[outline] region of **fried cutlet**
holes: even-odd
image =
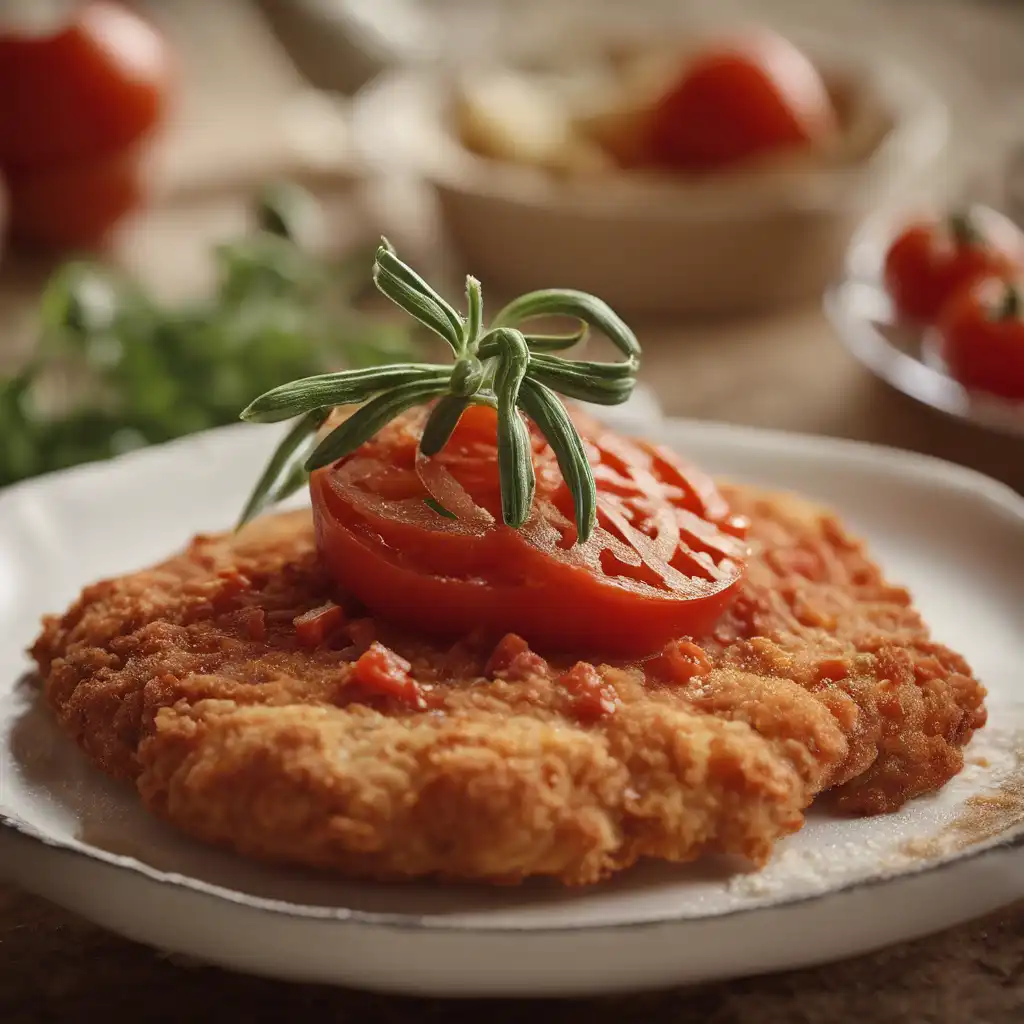
[[[344,603],[317,557],[309,511],[264,516],[239,533],[197,537],[184,552],[154,568],[89,586],[63,616],[48,618],[33,650],[49,705],[89,758],[103,771],[133,783],[148,809],[191,835],[261,860],[329,869],[350,876],[386,879],[421,877],[508,882],[543,874],[573,885],[596,882],[644,857],[686,862],[708,851],[736,854],[762,865],[779,838],[800,828],[810,800],[824,791],[846,813],[884,813],[947,782],[963,765],[962,747],[985,721],[984,691],[961,656],[932,640],[904,589],[888,584],[862,547],[829,512],[796,498],[728,486],[732,507],[751,518],[753,555],[737,598],[712,635],[697,639],[698,669],[657,678],[639,667],[602,665],[597,670],[615,697],[612,713],[587,721],[571,710],[560,665],[517,645],[472,637],[443,648],[356,614],[332,643],[309,649],[298,639],[294,618],[330,599]],[[413,676],[433,693],[430,709],[417,710],[366,695],[353,680],[353,661],[376,639],[410,661]]]

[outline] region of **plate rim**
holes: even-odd
[[[636,931],[715,921],[804,905],[861,890],[881,888],[1024,848],[1024,822],[979,844],[932,859],[923,858],[911,867],[858,879],[822,891],[774,899],[713,914],[672,914],[645,919],[566,924],[471,924],[448,921],[443,915],[371,911],[294,902],[242,892],[176,872],[162,871],[134,858],[46,834],[4,806],[0,796],[0,842],[14,838],[33,843],[56,857],[70,856],[94,865],[127,871],[143,881],[279,917],[408,932],[499,936],[529,933],[551,935],[596,931]],[[794,452],[805,457],[823,457],[832,452],[846,462],[908,474],[956,490],[1012,516],[1024,534],[1024,495],[986,474],[942,458],[884,445],[854,440],[679,417],[665,417],[644,427],[667,434],[688,432],[712,442],[758,441],[764,447]],[[0,495],[0,507],[16,493],[58,488],[62,481],[81,479],[112,472],[125,472],[134,461],[164,459],[176,448],[225,443],[246,431],[253,433],[253,425],[239,424],[206,431],[127,453],[115,458],[45,474],[7,487]]]
[[[124,871],[150,884],[184,892],[218,903],[241,907],[276,918],[370,928],[403,933],[488,936],[493,937],[533,934],[556,936],[588,932],[636,932],[713,922],[799,907],[858,892],[896,886],[913,879],[977,863],[998,855],[1024,851],[1024,822],[966,851],[950,853],[937,860],[922,859],[912,868],[860,879],[820,892],[770,900],[754,905],[706,915],[678,914],[647,919],[567,924],[513,924],[491,925],[447,922],[442,915],[363,911],[350,908],[298,903],[250,894],[174,872],[161,871],[131,857],[81,845],[73,841],[53,839],[16,816],[0,810],[0,842],[14,834],[18,839],[39,845],[58,857],[68,856],[117,871]]]

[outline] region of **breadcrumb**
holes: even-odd
[[[715,631],[660,662],[686,667],[676,675],[630,667],[543,659],[515,640],[475,637],[442,649],[360,614],[319,565],[308,511],[265,516],[239,533],[196,537],[184,552],[153,568],[89,586],[64,615],[49,617],[32,649],[50,706],[89,758],[105,772],[134,783],[148,809],[197,838],[264,861],[328,869],[354,878],[397,879],[425,877],[510,883],[541,874],[571,885],[595,883],[647,856],[679,862],[720,851],[763,865],[779,838],[801,827],[806,806],[827,789],[840,810],[879,814],[941,786],[963,766],[962,747],[985,721],[984,690],[961,657],[932,640],[904,590],[891,585],[831,513],[791,496],[726,487],[733,508],[752,519],[753,556],[740,594]],[[353,665],[375,643],[394,653],[415,682],[416,704],[360,686]],[[343,608],[315,647],[294,622],[330,601]],[[599,699],[580,702],[580,679]]]

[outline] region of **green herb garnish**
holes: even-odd
[[[322,212],[314,196],[287,182],[270,184],[253,210],[253,229],[214,248],[216,281],[209,293],[167,305],[112,267],[96,262],[70,261],[55,272],[41,298],[39,339],[31,361],[16,375],[0,381],[0,485],[209,428],[236,422],[239,408],[274,385],[338,366],[360,369],[413,358],[417,349],[408,322],[362,311],[359,300],[372,288],[369,271],[375,245],[333,260],[304,243],[322,225]],[[310,449],[296,448],[300,468]]]
[[[377,251],[373,269],[374,284],[387,297],[447,343],[455,356],[452,364],[400,363],[384,367],[315,375],[276,387],[253,401],[241,414],[243,420],[271,423],[303,416],[281,443],[245,506],[239,526],[301,487],[307,474],[351,453],[399,415],[416,406],[434,402],[419,445],[424,455],[433,456],[446,445],[468,405],[487,405],[497,409],[498,455],[503,521],[516,529],[526,523],[534,495],[535,481],[529,436],[523,414],[533,421],[551,446],[573,499],[578,543],[590,537],[596,518],[596,486],[582,440],[556,392],[576,400],[606,405],[624,403],[634,389],[641,351],[633,331],[601,300],[578,290],[550,289],[526,293],[503,307],[485,329],[480,283],[467,277],[465,317],[397,256],[385,238]],[[554,354],[581,342],[590,326],[598,329],[626,356],[620,363],[581,361]],[[578,330],[564,335],[531,334],[521,326],[527,321],[552,314],[577,319]],[[362,406],[313,446],[317,433],[333,407],[356,404]]]

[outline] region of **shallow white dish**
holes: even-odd
[[[835,505],[870,542],[890,576],[911,586],[937,637],[965,653],[990,688],[991,723],[971,745],[968,769],[942,792],[885,818],[841,821],[815,811],[803,831],[783,842],[767,869],[748,875],[715,860],[680,869],[648,864],[607,885],[576,892],[543,884],[501,889],[355,884],[260,866],[191,842],[145,815],[130,788],[103,780],[53,726],[28,686],[18,684],[40,613],[62,608],[88,580],[145,565],[181,545],[193,531],[226,527],[267,453],[275,427],[233,427],[9,488],[0,499],[0,871],[11,880],[133,939],[249,972],[399,992],[459,995],[568,995],[644,989],[826,962],[944,928],[1024,896],[1024,801],[1020,798],[1024,721],[1018,685],[1024,657],[1024,498],[970,471],[908,454],[843,442],[683,421],[649,422],[647,432],[728,476],[802,492]],[[992,798],[984,827],[970,821],[986,809],[964,805],[979,795]]]
[[[845,259],[842,277],[825,291],[824,309],[838,336],[851,353],[870,370],[900,392],[950,416],[996,432],[1024,437],[1024,403],[968,391],[950,374],[928,343],[927,333],[914,326],[899,323],[881,278],[885,254],[908,215],[889,211],[871,218],[855,234]],[[1003,215],[987,207],[975,207],[974,214],[982,224],[992,223],[992,230],[1014,230]]]

